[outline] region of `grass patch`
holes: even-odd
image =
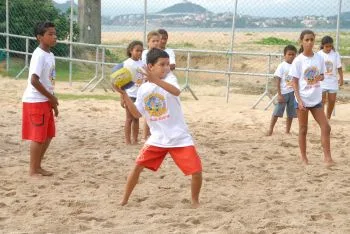
[[[90,94],[92,95],[86,94],[73,94],[59,93],[55,93],[55,95],[58,99],[59,100],[81,100],[85,99],[102,100],[120,100],[120,99],[119,95],[115,94],[96,95]]]
[[[266,37],[268,38],[264,38],[259,41],[255,42],[258,44],[267,45],[295,45],[298,43],[289,40],[277,38],[275,37]]]
[[[345,68],[345,72],[350,72],[350,65],[346,65]]]
[[[90,80],[94,76],[95,72],[95,65],[76,63],[72,63],[72,81],[83,81]],[[24,59],[18,58],[10,58],[10,64],[8,72],[4,69],[0,71],[0,75],[12,77],[16,77],[19,72],[24,68]],[[59,81],[69,81],[69,62],[60,60],[56,60],[56,79]],[[18,79],[28,79],[28,68],[21,75]],[[4,67],[7,65],[3,65]]]

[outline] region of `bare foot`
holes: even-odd
[[[266,136],[271,136],[273,132],[272,131],[268,131],[266,134]]]
[[[52,176],[53,174],[54,173],[41,168],[40,168],[35,172],[43,176]]]
[[[308,165],[309,163],[308,164],[308,159],[306,158],[301,157],[302,162],[304,165]]]
[[[200,207],[200,203],[198,202],[196,202],[192,201],[191,207],[195,209]]]
[[[330,167],[335,165],[335,163],[331,158],[329,159],[324,159],[324,163],[326,164],[326,167]]]
[[[125,206],[127,203],[127,201],[123,201],[125,200],[122,201],[119,203],[121,206]]]

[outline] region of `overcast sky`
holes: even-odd
[[[336,15],[338,11],[338,0],[238,0],[238,14],[245,14],[257,16],[267,16],[274,17],[302,15],[323,15],[327,16],[332,15]],[[143,13],[145,0],[131,0],[127,1],[123,0],[101,0],[102,4],[102,14],[106,16],[113,16],[122,14],[139,13]],[[213,12],[225,12],[234,10],[234,0],[191,0],[190,2],[200,5]],[[183,0],[147,0],[148,8],[148,12],[150,13],[159,11],[174,4],[184,2]],[[342,12],[346,11],[350,11],[350,0],[342,0]],[[66,0],[53,0],[60,3],[68,1]],[[74,0],[75,3],[78,3],[78,0]]]

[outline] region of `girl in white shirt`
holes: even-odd
[[[330,133],[331,129],[322,107],[322,89],[320,85],[320,81],[324,80],[324,62],[322,57],[313,51],[315,40],[315,35],[313,31],[309,30],[303,30],[299,38],[301,46],[299,52],[300,54],[295,59],[292,64],[289,74],[293,77],[293,85],[295,93],[297,113],[299,124],[299,145],[301,153],[301,159],[305,165],[309,163],[306,154],[306,138],[308,126],[308,113],[311,112],[314,118],[321,128],[321,141],[324,153],[324,162],[328,165],[332,165],[333,161],[331,156],[330,145]]]
[[[141,56],[143,49],[143,43],[140,41],[132,41],[127,48],[127,55],[129,58],[123,62],[123,67],[128,68],[132,75],[134,84],[133,86],[126,90],[127,95],[134,101],[136,100],[138,88],[139,88],[143,81],[143,75],[139,72],[139,68],[143,67],[144,63],[141,60]],[[133,117],[128,109],[125,105],[124,99],[122,95],[121,98],[121,106],[126,109],[125,132],[125,140],[126,144],[138,144],[139,123],[139,119]]]
[[[337,91],[339,90],[339,86],[343,86],[343,74],[340,56],[337,52],[334,51],[333,43],[333,39],[329,36],[322,37],[320,51],[317,53],[324,58],[325,66],[325,79],[321,83],[321,87],[323,91],[322,96],[322,102],[324,106],[327,102],[327,109],[326,114],[328,119],[330,119],[335,106]],[[337,70],[339,75],[339,81],[337,78]]]

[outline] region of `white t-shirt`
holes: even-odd
[[[169,57],[169,64],[176,64],[175,54],[173,50],[169,48],[166,48],[164,51],[168,53]]]
[[[175,54],[173,50],[169,48],[167,48],[163,51],[167,52],[167,53],[169,56],[169,64],[176,64]],[[143,51],[142,54],[142,60],[146,65],[147,63],[146,59],[147,57],[147,53],[150,51],[147,49]]]
[[[325,64],[325,71],[324,75],[325,79],[321,81],[321,85],[322,89],[326,89],[337,90],[339,89],[337,77],[337,69],[342,67],[340,57],[340,55],[336,52],[332,50],[327,54],[322,50],[317,53],[323,57]]]
[[[38,46],[34,51],[30,63],[29,72],[28,77],[27,86],[23,95],[22,100],[24,102],[33,103],[40,102],[44,102],[48,101],[48,98],[40,93],[31,83],[31,78],[33,74],[36,74],[39,78],[40,83],[44,86],[46,90],[52,94],[54,89],[51,81],[56,74],[55,69],[55,60],[54,56],[52,52],[47,52],[43,50]]]
[[[131,73],[132,75],[132,79],[135,84],[131,87],[128,89],[126,89],[128,96],[136,98],[138,89],[144,81],[142,73],[138,72],[138,69],[136,69],[144,66],[144,63],[140,60],[136,61],[130,58],[129,58],[123,62],[123,66],[128,69]]]
[[[320,85],[320,81],[315,80],[316,77],[321,74],[324,74],[324,61],[322,57],[316,53],[311,57],[307,57],[303,54],[299,54],[294,60],[290,70],[289,75],[298,79],[299,85],[299,94],[302,100],[305,107],[311,107],[315,106],[320,103],[321,103],[322,99],[322,89]]]
[[[285,94],[295,91],[293,90],[292,81],[293,77],[289,75],[289,71],[291,67],[291,64],[290,64],[285,61],[283,61],[283,62],[279,64],[274,74],[274,76],[282,80],[280,82],[281,94]]]
[[[144,50],[143,51],[141,57],[142,62],[145,64],[147,64],[147,55],[149,51],[148,49]]]
[[[191,136],[188,131],[188,128],[185,122],[179,97],[171,94],[162,88],[151,82],[146,82],[139,88],[135,104],[138,110],[145,118],[150,129],[151,135],[148,139],[145,144],[166,148],[177,147],[183,147],[193,145],[193,141]],[[176,77],[171,73],[169,73],[163,80],[179,88]]]

